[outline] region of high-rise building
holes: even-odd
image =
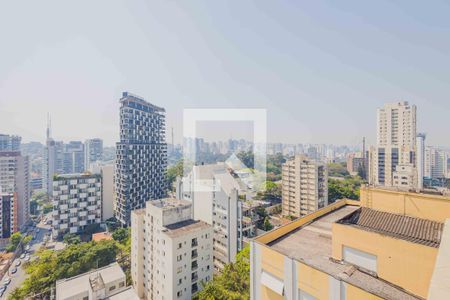
[[[447,283],[450,275],[450,198],[443,196],[395,191],[391,189],[383,190],[361,187],[360,201],[340,200],[315,212],[253,239],[250,243],[250,295],[251,300],[278,299],[315,299],[319,300],[338,299],[356,300],[365,299],[409,299],[413,300],[428,299],[433,300],[450,299],[450,290]]]
[[[419,191],[423,189],[424,188],[423,181],[425,174],[425,141],[426,135],[423,133],[418,133],[416,139],[416,158],[417,180],[417,188]]]
[[[167,147],[165,141],[165,110],[147,102],[143,99],[125,91],[120,101],[121,105],[120,112],[120,141],[116,145],[115,194],[115,216],[124,225],[130,225],[130,214],[132,210],[142,208],[148,200],[163,198],[166,194]]]
[[[375,156],[376,156],[375,164],[371,169],[375,174],[374,178],[376,182],[370,182],[376,185],[387,186],[394,186],[393,174],[397,165],[410,165],[415,166],[416,128],[416,105],[411,105],[407,102],[398,102],[396,103],[390,103],[386,104],[381,108],[377,110],[377,144]]]
[[[0,238],[3,239],[9,238],[14,232],[18,231],[17,218],[17,200],[14,193],[4,193],[0,190]]]
[[[42,170],[42,176],[43,180],[42,183],[44,191],[50,196],[52,195],[53,187],[53,176],[56,174],[64,174],[63,164],[64,166],[64,146],[63,142],[59,141],[55,141],[51,138],[48,138],[44,150]]]
[[[87,174],[75,174],[57,175],[53,182],[53,219],[52,223],[54,236],[62,236],[66,233],[82,233],[87,226],[101,223],[102,213],[102,197],[101,176],[97,174]]]
[[[212,226],[202,221],[192,220],[191,202],[175,199],[160,199],[146,202],[146,208],[133,211],[131,215],[131,275],[134,287],[140,299],[191,299],[202,287],[201,282],[207,282],[211,280],[213,275],[213,230]]]
[[[328,171],[326,165],[311,159],[303,155],[296,155],[293,159],[288,161],[282,165],[282,214],[285,216],[300,217],[322,208],[328,204]]]
[[[424,172],[426,177],[433,179],[438,179],[447,178],[448,174],[448,159],[450,156],[448,152],[444,150],[434,147],[429,146],[425,148],[425,153]]]
[[[12,135],[0,134],[0,151],[20,151],[21,138],[20,136]]]
[[[223,269],[225,265],[231,262],[235,262],[236,255],[244,246],[249,239],[256,236],[256,225],[261,220],[255,210],[263,204],[250,198],[251,191],[241,182],[232,176],[225,163],[194,166],[192,170],[183,179],[177,178],[177,198],[186,200],[192,202],[193,212],[193,218],[197,220],[201,220],[213,226],[214,230],[214,239],[213,243],[214,249],[214,267],[215,271],[219,271]]]
[[[90,167],[91,163],[93,163],[98,161],[102,161],[103,155],[103,140],[99,138],[95,138],[93,139],[89,139],[85,141],[84,148],[85,160],[84,162],[85,168],[87,171]]]
[[[14,206],[13,204],[14,214],[17,218],[15,221],[17,222],[17,229],[21,228],[29,221],[29,201],[31,194],[29,161],[27,156],[23,157],[19,151],[2,151],[0,154],[0,190],[3,193],[14,194]]]
[[[81,173],[86,171],[85,164],[85,159],[84,144],[80,141],[70,141],[69,143],[64,145],[64,151],[63,158],[64,156],[63,169],[63,174]]]

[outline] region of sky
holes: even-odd
[[[119,137],[119,99],[123,91],[130,91],[166,109],[168,141],[173,126],[176,143],[182,140],[183,108],[266,108],[268,140],[273,142],[296,143],[358,144],[364,135],[371,144],[376,140],[376,109],[387,102],[408,101],[418,106],[418,131],[427,133],[427,144],[450,147],[450,1],[434,1],[170,1],[129,0],[125,1],[2,1],[0,5],[0,132],[21,135],[24,141],[44,141],[47,113],[51,114],[53,138],[60,140],[82,140],[95,137],[103,138],[106,145],[113,145]],[[239,136],[241,131],[223,126],[212,126],[210,134],[222,139]]]

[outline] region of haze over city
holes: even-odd
[[[174,126],[175,142],[180,143],[182,134],[182,113],[184,108],[266,108],[268,117],[268,142],[357,144],[364,135],[373,145],[376,135],[376,110],[386,102],[407,101],[418,106],[418,131],[427,133],[427,144],[450,147],[450,136],[444,122],[450,116],[450,87],[447,83],[450,73],[449,4],[442,0],[425,7],[419,2],[412,1],[405,5],[389,1],[336,3],[332,1],[312,2],[297,2],[245,1],[220,3],[210,2],[126,1],[80,1],[69,3],[54,1],[29,2],[24,10],[23,3],[7,1],[0,5],[0,31],[4,45],[0,59],[0,119],[3,132],[18,134],[26,141],[45,141],[46,114],[51,113],[54,137],[60,140],[78,140],[91,137],[101,137],[108,146],[118,141],[119,124],[118,109],[122,91],[128,90],[167,110],[167,140]],[[225,131],[218,139],[229,139],[230,133]],[[234,138],[239,138],[239,130],[235,130]]]

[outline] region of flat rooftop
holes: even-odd
[[[173,198],[162,198],[164,199],[153,200],[147,201],[147,205],[151,205],[160,208],[164,210],[178,207],[182,207],[191,205],[191,202],[184,200],[177,199]]]
[[[56,283],[56,296],[61,295],[64,299],[77,296],[81,293],[89,291],[90,287],[90,281],[89,281],[91,274],[98,273],[100,274],[103,281],[106,284],[123,278],[125,281],[125,274],[117,262],[110,265],[70,278],[59,280]]]
[[[346,205],[318,218],[311,222],[269,243],[268,246],[272,249],[330,275],[386,299],[402,299],[406,300],[413,299],[422,299],[408,293],[396,286],[359,270],[352,265],[344,262],[336,262],[330,258],[332,257],[332,224],[359,210],[359,206]]]
[[[191,232],[193,232],[211,227],[208,223],[201,221],[189,219],[189,220],[182,221],[169,225],[165,226],[165,230],[163,230],[164,233],[171,237],[177,237],[185,235]]]

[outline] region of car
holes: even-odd
[[[17,267],[21,265],[21,261],[19,258],[17,261],[16,259],[15,266]]]
[[[39,227],[36,231],[38,234],[40,231]]]
[[[15,274],[17,272],[17,268],[13,268],[11,271],[12,274]]]
[[[25,261],[29,261],[30,260],[30,256],[28,255],[25,256]]]
[[[29,251],[30,249],[30,245],[27,245],[25,248],[26,251]]]
[[[20,255],[20,259],[24,259],[25,257],[25,253],[23,253]]]
[[[48,221],[44,224],[48,225],[51,225],[52,224],[52,220],[46,220]]]
[[[11,280],[11,278],[7,277],[5,277],[2,283],[5,285],[3,286],[6,286],[10,284]]]
[[[1,286],[0,289],[0,297],[4,291],[5,291],[7,287],[5,286]]]

